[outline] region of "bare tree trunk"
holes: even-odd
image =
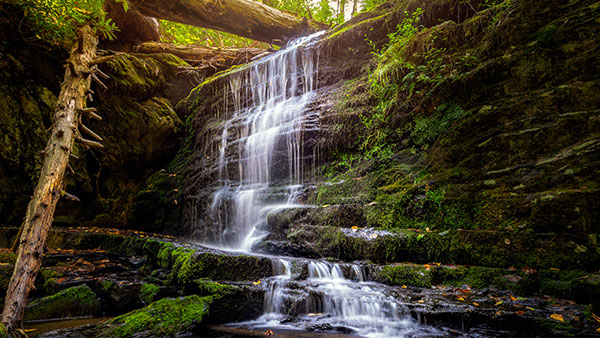
[[[7,292],[1,321],[9,331],[13,331],[21,327],[25,307],[28,295],[33,285],[41,264],[45,242],[52,222],[56,205],[60,197],[65,194],[63,190],[65,169],[68,163],[74,139],[78,134],[78,127],[80,123],[80,113],[84,111],[85,99],[88,93],[92,71],[89,64],[95,56],[98,39],[89,26],[84,26],[79,33],[79,38],[72,50],[66,68],[64,80],[55,110],[52,133],[45,149],[45,158],[39,180],[27,210],[14,271]]]
[[[268,50],[257,48],[221,48],[191,45],[178,45],[169,43],[145,42],[135,47],[134,50],[141,53],[169,53],[175,55],[192,64],[198,64],[201,68],[204,66],[213,68],[216,70],[222,70],[227,69],[235,65],[246,63],[258,56],[271,54]]]
[[[260,2],[249,0],[129,0],[142,14],[149,16],[201,27],[210,28],[269,43],[283,45],[288,40],[328,28],[328,25],[304,18],[300,18],[290,13],[270,7]]]

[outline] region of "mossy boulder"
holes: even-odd
[[[174,274],[176,274],[178,283],[185,285],[191,283],[195,280],[201,278],[206,278],[217,281],[219,280],[238,281],[257,280],[264,277],[271,276],[272,272],[271,259],[264,257],[239,255],[221,255],[210,253],[193,253],[189,254],[183,254],[178,257],[173,267]]]
[[[149,304],[156,300],[158,294],[160,290],[160,287],[154,284],[150,283],[145,283],[142,285],[141,292],[141,297],[142,301],[146,304]]]
[[[420,265],[387,265],[382,267],[380,271],[373,277],[376,280],[395,285],[406,285],[420,287],[432,287],[432,275],[430,269]]]
[[[117,317],[107,322],[98,337],[160,337],[173,336],[191,331],[197,324],[202,322],[203,318],[208,314],[209,306],[213,301],[212,296],[202,297],[195,295],[178,298],[165,298],[150,304],[146,307]]]
[[[95,315],[100,307],[100,302],[94,292],[86,285],[72,287],[61,291],[56,294],[36,300],[31,303],[26,307],[25,312],[24,319],[29,320],[72,317],[78,316]]]

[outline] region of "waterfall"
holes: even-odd
[[[314,150],[307,146],[307,141],[319,128],[319,112],[310,105],[316,98],[318,67],[318,50],[309,47],[319,39],[320,33],[292,41],[285,49],[229,74],[223,79],[225,90],[225,119],[215,124],[209,153],[204,154],[209,172],[217,178],[218,186],[212,186],[211,200],[207,210],[215,243],[227,249],[250,252],[254,244],[267,235],[266,222],[268,213],[282,208],[297,207],[303,191],[305,176],[310,179]],[[229,324],[264,329],[281,328],[294,330],[344,332],[367,337],[398,337],[414,333],[418,325],[410,316],[406,307],[395,298],[395,292],[384,285],[368,281],[362,266],[354,264],[335,264],[324,261],[304,260],[300,263],[289,258],[271,257],[273,276],[264,278],[257,285],[265,291],[263,315],[253,321]]]
[[[266,280],[264,314],[256,320],[235,325],[262,328],[274,328],[346,332],[366,337],[401,337],[414,335],[421,329],[415,320],[410,317],[408,309],[391,294],[387,293],[383,284],[365,281],[365,272],[360,265],[353,264],[349,266],[320,261],[310,261],[307,266],[308,278],[304,280],[297,280],[292,277],[290,260],[273,257],[273,276]],[[344,270],[349,274],[348,279],[344,275]],[[436,333],[433,329],[430,333]]]
[[[233,103],[233,114],[223,125],[218,155],[218,179],[220,186],[213,194],[209,212],[218,233],[217,244],[228,248],[249,251],[256,242],[268,234],[264,228],[267,213],[275,209],[293,206],[303,183],[304,171],[304,133],[318,128],[318,115],[306,108],[314,98],[317,85],[318,63],[318,52],[310,48],[322,33],[317,33],[293,41],[283,50],[260,60],[237,72],[228,75],[230,92]]]

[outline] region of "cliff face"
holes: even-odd
[[[66,191],[80,198],[82,202],[74,202],[63,198],[59,204],[54,220],[57,225],[92,225],[142,228],[151,231],[165,231],[164,221],[148,203],[167,205],[177,216],[176,197],[176,178],[164,170],[175,156],[182,132],[183,123],[172,107],[192,86],[193,78],[179,74],[179,67],[189,65],[177,57],[165,54],[120,54],[99,67],[112,78],[105,80],[108,87],[107,91],[94,86],[93,105],[103,117],[103,121],[86,121],[87,125],[103,137],[104,150],[90,150],[76,142],[67,176]],[[34,39],[23,39],[15,27],[11,9],[7,7],[0,31],[3,41],[0,52],[0,225],[19,226],[33,190],[42,161],[42,151],[45,147],[63,72],[63,65],[67,52],[40,44]],[[156,220],[161,228],[153,226]]]
[[[425,21],[426,28],[404,40],[391,38],[393,43],[375,52],[380,55],[369,71],[357,72],[329,95],[333,103],[323,115],[329,132],[323,139],[332,160],[322,168],[332,181],[361,177],[360,182],[342,183],[335,190],[321,185],[312,197],[319,204],[379,202],[375,205],[360,208],[363,212],[362,224],[391,228],[480,229],[567,233],[597,233],[600,228],[598,220],[598,106],[600,98],[598,71],[599,43],[593,32],[599,28],[599,7],[591,1],[559,2],[505,1],[489,7],[481,6],[466,16]],[[388,15],[349,24],[349,28],[333,34],[325,45],[337,47],[358,38],[353,29],[372,32],[383,26],[392,16]]]
[[[550,2],[520,1],[470,1],[439,0],[427,2],[409,1],[388,2],[368,13],[361,14],[328,34],[319,45],[319,91],[309,109],[320,112],[320,132],[308,134],[305,144],[305,202],[317,205],[338,205],[345,211],[337,213],[324,208],[311,209],[311,216],[298,222],[307,225],[377,227],[390,230],[415,229],[443,232],[464,229],[502,239],[504,233],[526,238],[540,234],[566,241],[569,254],[597,257],[598,209],[598,109],[600,94],[598,51],[599,6],[593,1]],[[224,112],[228,82],[222,74],[191,93],[174,112],[172,107],[189,91],[189,80],[176,72],[182,61],[170,55],[124,54],[101,66],[111,77],[107,93],[98,88],[95,100],[105,119],[92,125],[105,139],[106,152],[77,150],[67,190],[81,197],[83,203],[61,202],[56,222],[66,224],[107,224],[136,226],[157,232],[180,227],[182,203],[187,205],[183,228],[189,233],[198,218],[196,203],[207,209],[211,194],[204,188],[214,183],[214,163]],[[6,40],[11,48],[1,47],[2,145],[0,213],[4,224],[18,225],[33,186],[60,79],[62,58],[55,52],[27,53],[27,46]],[[180,143],[187,114],[191,133]],[[184,183],[182,176],[185,160],[188,164]]]
[[[313,157],[304,162],[311,170],[305,174],[304,201],[320,208],[284,211],[269,218],[270,236],[260,245],[261,250],[280,253],[382,261],[439,261],[490,266],[577,267],[588,270],[598,269],[599,194],[598,163],[600,81],[599,77],[599,42],[594,33],[600,26],[600,7],[592,1],[550,2],[523,1],[469,2],[442,0],[419,5],[416,1],[394,1],[356,17],[328,34],[315,48],[319,48],[319,88],[317,97],[308,109],[320,111],[320,132],[307,136],[304,150]],[[202,188],[214,184],[206,170],[214,172],[214,166],[201,164],[215,159],[227,96],[227,74],[223,74],[192,92],[179,106],[181,110],[195,115],[196,136],[192,142],[196,160],[188,167],[185,228],[207,227],[198,215],[209,206],[211,193]],[[406,241],[368,245],[345,238],[352,227],[375,227],[395,232],[412,231]]]

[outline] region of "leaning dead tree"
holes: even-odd
[[[102,83],[97,75],[105,75],[96,69],[95,60],[98,38],[87,24],[79,30],[79,37],[73,48],[67,61],[64,79],[55,109],[51,134],[44,152],[45,156],[39,180],[27,209],[25,219],[19,241],[18,256],[13,274],[7,290],[1,321],[9,331],[14,331],[22,327],[22,320],[28,295],[33,286],[42,261],[44,247],[58,200],[63,196],[71,196],[63,190],[65,171],[69,161],[73,144],[76,139],[88,146],[102,147],[101,138],[82,123],[82,115],[91,118],[100,119],[94,108],[86,108],[87,97],[91,95],[90,84],[92,80]],[[93,140],[82,138],[80,131],[90,136]]]
[[[134,51],[141,53],[169,53],[177,56],[191,64],[197,65],[200,69],[207,68],[213,68],[216,70],[222,70],[227,69],[233,66],[249,62],[255,58],[270,54],[267,50],[258,48],[221,48],[192,45],[179,45],[170,43],[150,42],[145,42],[133,48]]]
[[[328,25],[304,18],[300,18],[290,13],[273,8],[259,2],[250,0],[130,0],[129,3],[134,5],[144,15],[191,25],[219,30],[260,41],[282,45],[288,40],[328,28]]]

